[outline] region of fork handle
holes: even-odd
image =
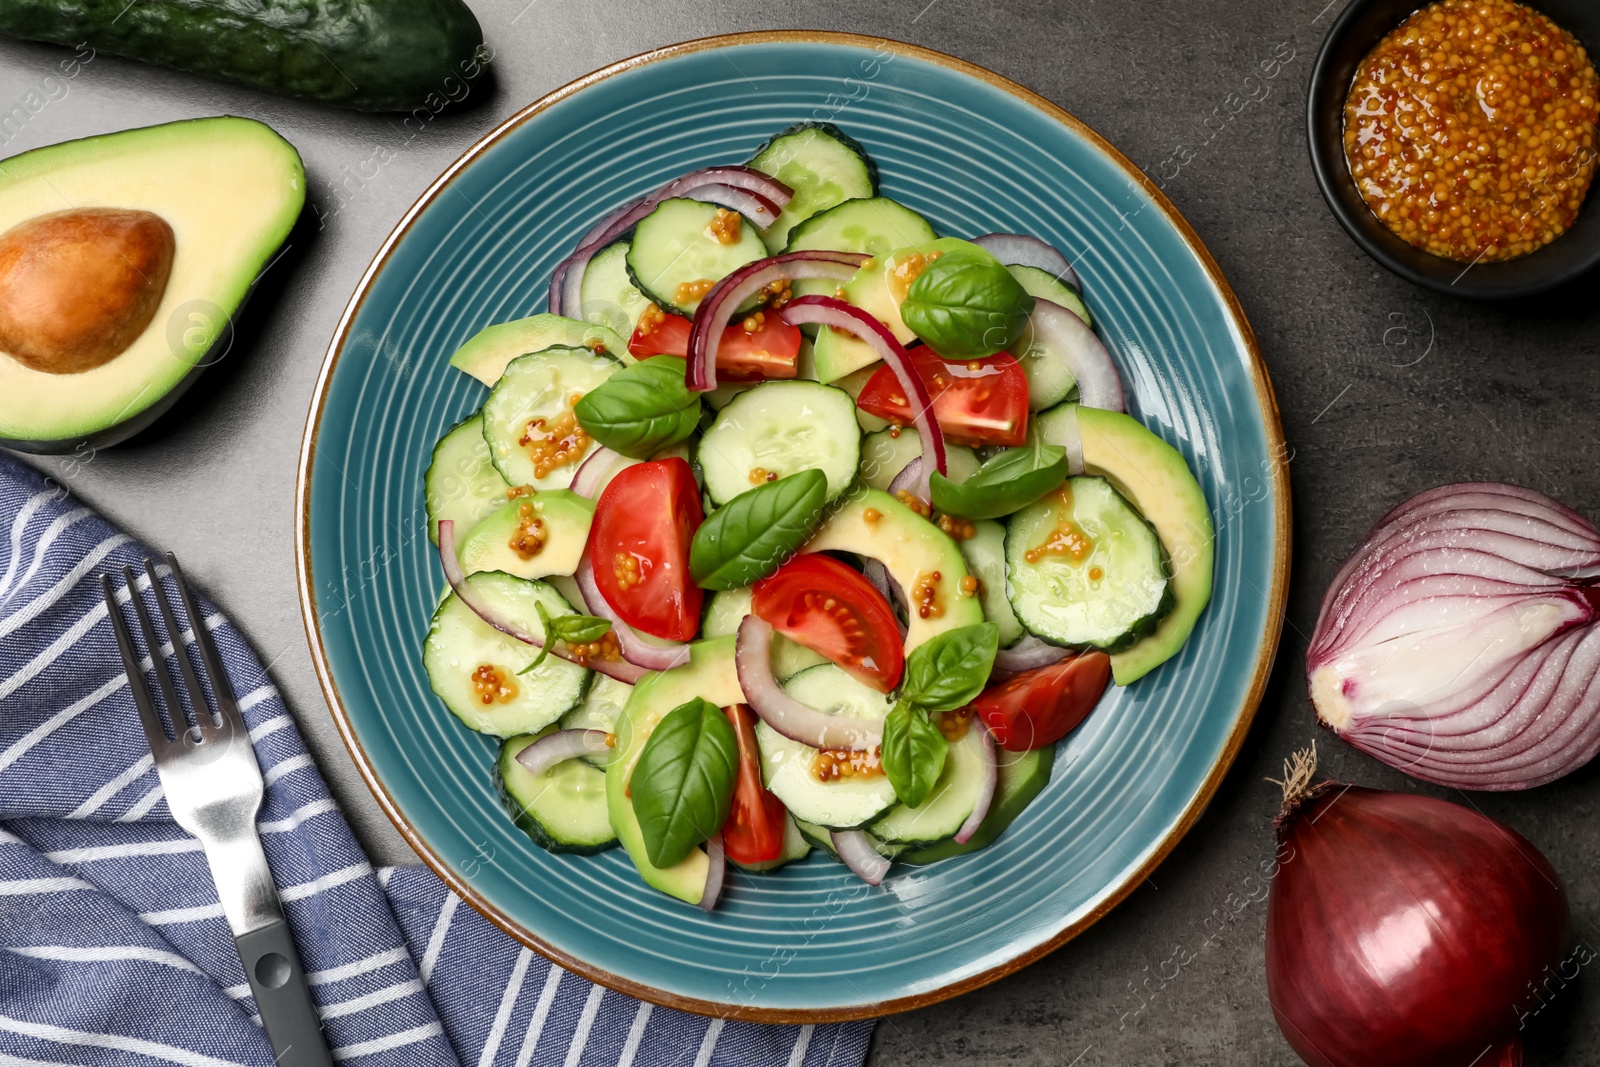
[[[235,943],[265,1029],[276,1056],[277,1067],[331,1067],[331,1059],[318,1015],[312,1003],[308,986],[288,924],[280,920],[266,926],[235,936]]]

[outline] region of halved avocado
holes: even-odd
[[[1132,417],[1122,413],[1064,404],[1036,416],[1045,440],[1060,441],[1062,434],[1053,429],[1063,419],[1076,419],[1087,474],[1105,477],[1154,529],[1168,555],[1171,572],[1169,587],[1175,603],[1152,634],[1111,657],[1116,684],[1128,685],[1176,654],[1188,638],[1211,596],[1214,564],[1214,529],[1204,492],[1179,452]]]
[[[842,551],[879,560],[902,590],[916,602],[926,593],[931,596],[930,613],[924,617],[918,610],[910,611],[905,646],[907,652],[941,632],[985,621],[980,601],[962,589],[962,580],[968,576],[965,560],[955,541],[933,524],[886,492],[861,486],[842,499],[826,522],[804,547],[804,551]]]
[[[113,444],[143,429],[172,404],[231,339],[234,316],[301,213],[307,189],[302,163],[295,148],[264,124],[243,118],[223,117],[170,123],[58,144],[0,161],[0,247],[0,297],[0,376],[0,444],[25,451],[58,452]],[[146,267],[129,274],[144,288],[136,295],[107,290],[129,249],[148,252],[155,241],[172,257],[164,285]],[[116,235],[90,218],[85,226],[72,227],[78,215],[139,219]],[[82,329],[38,341],[40,323],[76,322]]]
[[[651,732],[666,714],[697,696],[721,708],[744,701],[734,663],[734,638],[728,637],[693,644],[691,663],[673,670],[645,675],[635,686],[615,725],[616,745],[606,771],[607,805],[613,829],[646,883],[689,904],[698,904],[703,894],[709,861],[704,849],[696,846],[687,858],[669,868],[657,868],[649,860],[629,790],[630,777]]]

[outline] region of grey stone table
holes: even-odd
[[[1266,894],[1256,870],[1272,853],[1269,830],[1278,791],[1262,780],[1317,732],[1301,679],[1303,655],[1323,587],[1378,514],[1413,492],[1446,481],[1482,478],[1522,482],[1600,517],[1600,424],[1594,413],[1600,386],[1600,306],[1591,283],[1516,306],[1478,306],[1421,292],[1376,267],[1338,229],[1316,192],[1304,148],[1302,108],[1312,57],[1342,0],[906,0],[902,3],[589,0],[472,0],[497,55],[498,82],[470,107],[409,131],[392,117],[343,114],[105,57],[93,58],[69,82],[52,76],[67,50],[0,41],[0,155],[113,129],[226,112],[260,118],[284,133],[305,157],[315,218],[298,233],[274,284],[248,312],[236,348],[168,419],[138,439],[84,461],[40,463],[141,538],[174,551],[252,638],[298,716],[322,769],[376,859],[401,863],[413,858],[361,784],[336,734],[313,674],[297,603],[291,538],[295,461],[314,378],[344,302],[384,236],[431,179],[499,119],[565,82],[614,60],[674,41],[746,28],[807,27],[851,30],[913,41],[980,63],[1050,97],[1104,134],[1164,187],[1216,256],[1251,317],[1273,376],[1292,453],[1296,562],[1277,673],[1244,749],[1208,811],[1160,869],[1107,919],[1049,958],[982,991],[880,1024],[870,1060],[877,1067],[978,1063],[1106,1065],[1295,1064],[1265,1001],[1262,953]],[[1579,938],[1600,947],[1600,771],[1592,768],[1525,796],[1473,796],[1474,804],[1529,836],[1568,879]],[[1600,1008],[1579,980],[1529,1059],[1535,1063],[1600,1063]],[[1327,772],[1374,786],[1422,788],[1327,737],[1320,747]]]

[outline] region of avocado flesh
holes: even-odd
[[[508,500],[474,526],[457,549],[464,573],[498,570],[528,579],[575,574],[586,544],[595,506],[594,502],[567,489],[538,491]],[[526,556],[513,545],[520,542],[526,552],[536,542],[521,536],[524,532],[524,508],[528,509],[527,519],[538,519],[538,529],[528,531],[537,535],[538,551]]]
[[[227,339],[232,321],[256,279],[290,232],[303,207],[306,182],[298,152],[268,127],[248,119],[225,117],[169,123],[49,146],[0,161],[0,232],[69,205],[147,211],[172,227],[176,246],[165,292],[146,329],[123,352],[94,368],[64,375],[35,370],[0,351],[0,443],[29,452],[64,452],[116,443],[143,428],[168,407],[208,363],[213,344]]]
[[[916,609],[910,610],[905,645],[907,652],[940,633],[986,620],[979,600],[962,592],[960,583],[969,573],[959,547],[947,534],[886,492],[862,487],[847,495],[803,549],[808,552],[843,551],[879,560],[909,598],[921,580],[939,574],[935,589],[939,614],[923,618]],[[864,512],[874,510],[878,516],[869,522]]]
[[[1071,405],[1076,411],[1086,473],[1105,477],[1153,527],[1168,555],[1172,573],[1169,588],[1176,602],[1152,633],[1125,650],[1112,655],[1113,677],[1118,685],[1128,685],[1175,655],[1183,647],[1211,596],[1214,564],[1214,537],[1210,511],[1204,493],[1180,453],[1127,414]]]
[[[615,356],[625,364],[635,362],[627,348],[627,342],[607,326],[584,322],[549,313],[541,314],[485,327],[466,341],[450,358],[450,364],[491,387],[496,383],[510,362],[520,356],[554,347],[583,348]]]
[[[871,260],[843,284],[845,299],[853,305],[870,313],[885,325],[903,345],[917,341],[916,335],[901,320],[899,307],[906,294],[905,290],[891,281],[890,273],[896,265],[913,254],[941,253],[974,246],[957,238],[939,238],[933,241],[907,246]],[[817,378],[827,384],[882,358],[876,349],[852,334],[825,328],[818,331],[813,357]]]
[[[704,849],[696,846],[687,858],[668,868],[658,868],[650,862],[628,789],[630,777],[652,729],[671,711],[697,696],[721,708],[745,701],[734,664],[734,638],[728,637],[693,644],[691,663],[665,672],[648,674],[636,684],[615,725],[616,745],[606,771],[607,809],[618,838],[648,885],[688,903],[698,905],[703,895],[709,861]]]

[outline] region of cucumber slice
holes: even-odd
[[[430,540],[437,544],[438,522],[443,519],[454,520],[457,536],[462,536],[506,501],[506,492],[510,487],[494,467],[482,429],[484,420],[478,411],[449,430],[434,447],[430,464],[424,476],[424,493]]]
[[[1066,360],[1033,335],[1031,322],[1013,348],[1028,380],[1030,410],[1041,411],[1065,401],[1076,386],[1076,379]],[[1092,327],[1090,312],[1076,289],[1038,268],[1013,265],[1007,268],[1030,295],[1055,302],[1075,312]]]
[[[512,498],[479,522],[459,544],[458,555],[464,572],[501,571],[526,579],[573,574],[582,557],[595,507],[594,502],[565,489],[542,491]]]
[[[492,387],[502,374],[507,364],[518,356],[555,347],[586,348],[601,354],[614,356],[627,364],[633,361],[624,339],[602,324],[581,322],[553,314],[541,314],[489,326],[481,330],[461,346],[451,357],[449,364]]]
[[[437,607],[424,646],[424,666],[434,692],[470,730],[504,738],[536,732],[551,724],[585,697],[590,671],[551,655],[535,670],[518,675],[537,655],[539,650],[505,635],[485,622],[452,592]],[[498,615],[535,636],[544,634],[535,605],[541,603],[551,617],[576,614],[568,602],[551,586],[494,571],[469,576],[466,581]],[[485,704],[479,682],[479,672],[502,688]]]
[[[964,844],[946,840],[909,850],[898,857],[908,864],[924,864],[979,850],[991,844],[1001,836],[1049,782],[1056,754],[1054,746],[1021,752],[998,749],[998,789],[987,814],[972,837]]]
[[[887,197],[865,197],[848,200],[821,211],[800,222],[789,232],[785,251],[826,250],[863,253],[874,256],[884,255],[900,247],[932,241],[938,235],[921,215]],[[840,286],[838,282],[821,279],[801,279],[792,284],[794,295],[831,294]]]
[[[1062,488],[1012,516],[1007,527],[1006,554],[1011,604],[1020,623],[1032,633],[1054,644],[1117,651],[1151,632],[1173,603],[1168,566],[1159,540],[1148,524],[1104,478],[1082,476],[1069,479]]]
[[[986,618],[997,625],[1001,647],[1010,646],[1023,635],[1023,627],[1017,619],[1008,599],[1005,547],[1005,527],[995,520],[978,520],[973,522],[974,532],[972,536],[957,542],[971,574],[980,580],[979,596]]]
[[[895,803],[895,794],[886,775],[879,773],[820,781],[812,771],[819,750],[786,738],[761,721],[755,730],[763,759],[763,773],[768,789],[780,798],[796,819],[832,828],[856,828],[875,818]],[[893,705],[889,698],[864,685],[832,663],[806,669],[782,684],[793,698],[827,712],[867,719],[882,719]]]
[[[510,485],[547,489],[567,488],[593,441],[581,432],[572,408],[577,399],[600,384],[622,365],[617,359],[581,348],[557,347],[515,358],[506,368],[483,406],[483,433],[493,465]],[[535,461],[535,449],[544,454],[540,460],[553,464],[541,472]],[[572,445],[568,452],[556,452],[552,446],[564,443]]]
[[[631,338],[639,319],[651,301],[635,287],[629,275],[626,259],[629,249],[629,242],[618,242],[603,249],[590,260],[580,285],[581,314],[585,321],[603,325],[624,340],[623,348],[614,354],[628,363],[633,359],[626,351],[626,341]]]
[[[799,832],[811,845],[822,849],[837,861],[838,857],[831,839],[831,831],[826,827],[811,823],[794,820]],[[869,833],[867,837],[874,850],[886,858],[893,859],[907,851],[909,846],[902,844],[884,842],[874,837]]]
[[[676,198],[665,200],[637,225],[625,260],[632,284],[665,311],[691,318],[709,286],[745,264],[767,257],[760,233],[741,216],[709,203]],[[719,232],[712,226],[721,211],[729,228]],[[732,235],[733,239],[725,242],[722,237]]]
[[[889,484],[911,460],[922,454],[919,432],[910,426],[897,430],[891,428],[868,434],[862,441],[859,474],[863,483],[873,488],[887,491]],[[962,446],[946,444],[947,475],[953,481],[962,482],[979,468],[980,462],[972,449]]]
[[[755,485],[758,470],[780,478],[808,467],[822,470],[827,479],[829,501],[840,495],[854,479],[860,458],[860,434],[856,423],[854,402],[845,391],[805,380],[766,382],[742,394],[726,405],[704,432],[698,450],[706,491],[718,506]]]
[[[943,771],[923,803],[914,808],[899,804],[869,827],[873,836],[890,843],[917,844],[936,841],[953,836],[974,810],[980,793],[985,769],[980,727],[974,723],[960,740],[950,745]]]
[[[751,612],[752,591],[748,588],[715,592],[708,600],[702,620],[701,635],[703,639],[735,635],[742,619]],[[773,674],[781,680],[812,667],[829,662],[825,657],[779,634],[773,634],[771,661]]]
[[[617,719],[632,692],[632,686],[596,672],[584,700],[561,716],[558,724],[561,729],[597,729],[614,734]],[[609,755],[584,755],[582,759],[602,769],[609,760]]]
[[[776,220],[762,235],[767,247],[774,253],[784,248],[793,229],[809,217],[850,199],[876,196],[878,189],[877,168],[863,147],[831,123],[802,123],[784,130],[756,152],[749,165],[786,183],[795,193]]]
[[[757,873],[771,872],[789,863],[805,859],[811,851],[812,843],[801,830],[792,816],[786,815],[782,850],[776,859],[748,864],[729,861],[741,870]]]
[[[581,760],[566,760],[536,777],[516,760],[516,755],[531,742],[554,731],[554,726],[534,734],[519,735],[504,742],[493,775],[500,799],[519,828],[542,848],[554,853],[595,854],[617,845],[617,837],[611,826],[606,803],[604,772]]]

